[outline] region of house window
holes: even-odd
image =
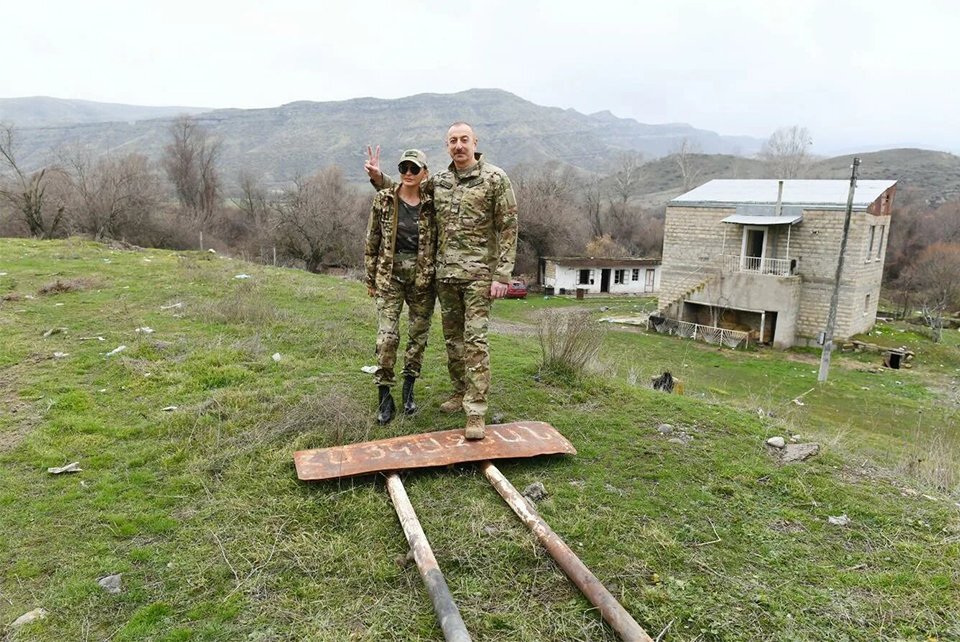
[[[625,274],[626,270],[622,269],[614,270],[614,284],[623,284],[625,280]]]
[[[580,269],[578,277],[578,285],[584,285],[589,284],[590,280],[590,269]]]
[[[882,258],[882,247],[884,239],[885,226],[881,225],[879,228],[879,235],[877,239],[876,248],[876,259],[879,260]]]
[[[871,225],[869,229],[868,238],[868,244],[866,253],[865,262],[870,262],[873,258],[876,229],[877,226]]]
[[[864,306],[864,313],[863,311],[864,316],[868,315],[870,311],[871,295],[866,293],[865,297]]]
[[[633,269],[632,272],[632,281],[637,282],[635,281],[639,281],[639,277],[640,271],[639,269]]]

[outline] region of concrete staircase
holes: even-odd
[[[720,278],[720,273],[710,272],[711,273],[698,272],[685,278],[683,284],[685,286],[682,292],[678,295],[669,300],[664,304],[659,304],[657,309],[656,316],[678,319],[680,318],[681,308],[683,301],[691,295],[704,289]]]

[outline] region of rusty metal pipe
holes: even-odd
[[[522,495],[514,487],[489,460],[481,463],[482,470],[492,485],[551,555],[568,577],[600,612],[601,616],[616,632],[626,642],[653,642],[653,640],[563,541],[540,516],[530,509]]]
[[[410,547],[413,552],[418,569],[429,594],[442,629],[447,642],[471,642],[471,638],[467,630],[439,567],[433,552],[406,493],[402,482],[396,473],[389,473],[387,477],[387,488]]]

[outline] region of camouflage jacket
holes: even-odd
[[[395,185],[378,192],[374,199],[367,228],[364,256],[366,273],[365,284],[378,290],[386,287],[392,277],[394,254],[399,216],[399,185]],[[436,242],[436,223],[432,199],[429,193],[421,188],[421,201],[418,225],[418,244],[416,286],[419,289],[427,289],[433,284],[435,270]]]
[[[477,164],[468,172],[460,174],[451,163],[445,171],[438,172],[423,183],[422,191],[432,195],[437,224],[436,278],[441,279],[488,280],[509,283],[515,260],[518,228],[516,199],[509,179],[503,170],[484,161],[481,154],[476,154]],[[383,174],[383,186],[392,186],[394,182]]]

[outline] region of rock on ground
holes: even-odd
[[[47,611],[42,608],[38,608],[22,615],[11,624],[11,628],[22,626],[43,618],[47,616]]]
[[[805,443],[801,444],[787,444],[783,450],[781,458],[782,463],[791,463],[803,461],[819,453],[820,447],[819,443]]]
[[[113,594],[117,594],[121,592],[121,574],[112,574],[98,579],[98,584],[107,592]]]
[[[530,500],[536,502],[544,499],[547,495],[544,485],[540,482],[534,482],[526,487],[521,494]]]

